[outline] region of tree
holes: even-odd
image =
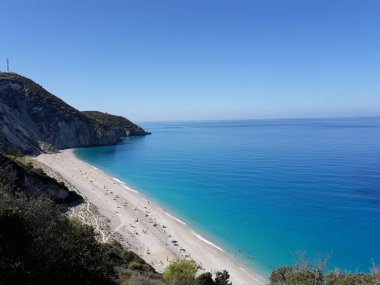
[[[322,285],[323,283],[323,279],[320,279],[318,275],[313,272],[305,270],[301,271],[294,272],[290,275],[285,284],[288,285],[296,285],[300,284],[305,285]]]
[[[290,276],[293,272],[293,268],[288,266],[284,267],[282,267],[277,269],[273,271],[270,277],[270,284],[273,285],[281,285],[286,284],[286,282],[289,278]]]
[[[168,283],[173,283],[177,281],[194,281],[197,270],[197,265],[195,261],[193,260],[178,260],[180,261],[175,261],[170,264],[165,270],[163,274],[163,276],[164,280]]]
[[[212,274],[209,272],[205,272],[207,273],[203,273],[196,278],[196,284],[199,285],[213,285],[215,284],[212,278]]]
[[[229,280],[230,276],[228,272],[225,270],[221,271],[223,272],[218,271],[216,274],[215,283],[215,285],[232,285],[232,284]]]

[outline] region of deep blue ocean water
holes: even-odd
[[[165,207],[209,238],[266,275],[274,268],[293,263],[297,252],[304,250],[309,257],[315,257],[321,253],[331,253],[329,265],[331,269],[337,266],[345,270],[369,272],[371,265],[371,259],[380,260],[380,118],[362,118],[356,119],[259,120],[243,121],[146,123],[141,126],[154,133],[150,136],[127,138],[121,145],[79,149],[75,152],[77,156],[118,178]]]

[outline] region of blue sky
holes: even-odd
[[[81,0],[40,0],[2,0],[0,23],[0,69],[5,70],[5,58],[10,57],[12,70],[31,78],[59,97],[80,110],[99,110],[126,116],[136,121],[155,120],[229,119],[356,116],[369,116],[380,115],[380,1],[376,0],[276,0],[134,0]]]

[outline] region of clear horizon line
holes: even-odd
[[[378,115],[369,115],[347,116],[327,116],[305,117],[280,117],[266,118],[268,117],[257,118],[225,119],[177,119],[143,120],[135,120],[135,122],[140,123],[148,123],[171,122],[221,122],[226,121],[224,122],[241,121],[258,121],[281,120],[308,120],[331,119],[371,119],[380,118],[380,114]]]

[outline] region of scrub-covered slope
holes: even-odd
[[[151,134],[129,120],[121,116],[112,115],[107,113],[103,113],[98,111],[83,111],[81,112],[90,118],[95,120],[104,125],[115,130],[119,136],[143,136],[149,134]]]

